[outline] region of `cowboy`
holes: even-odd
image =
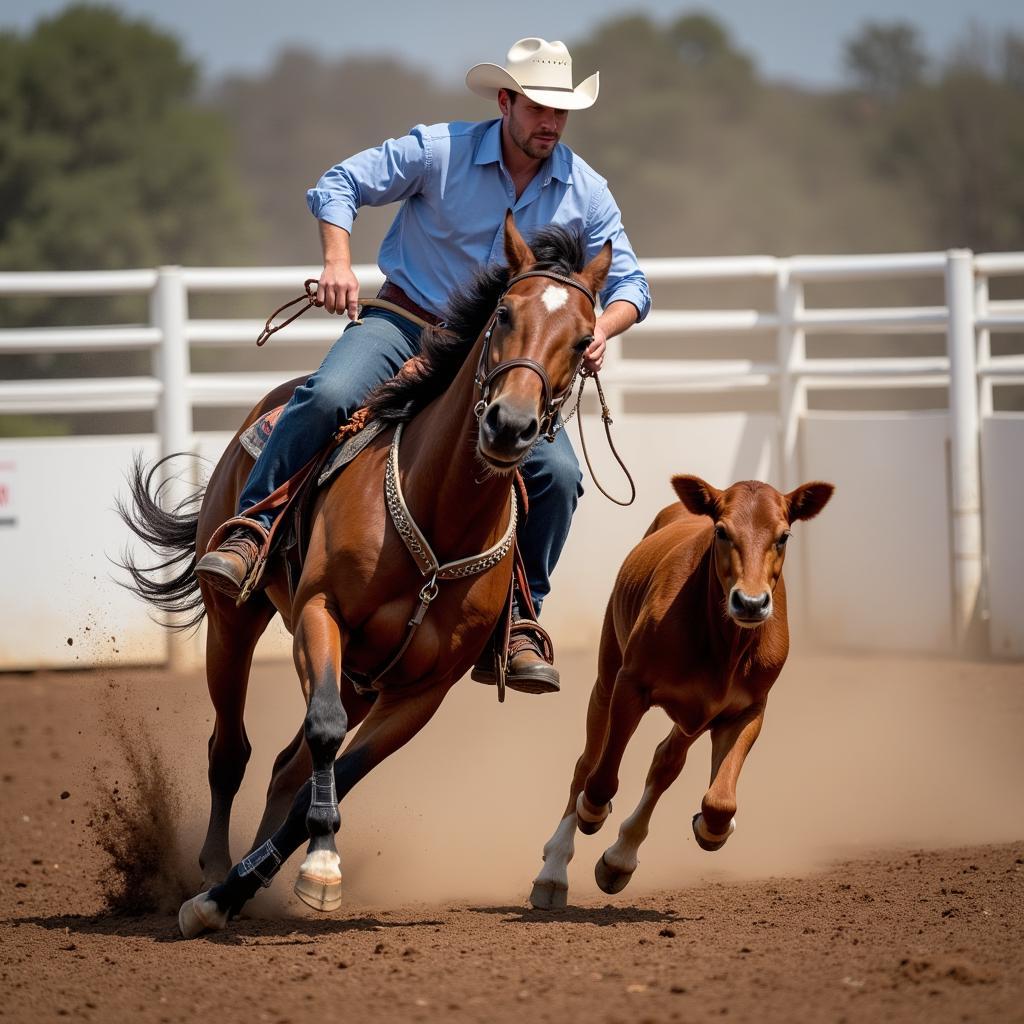
[[[552,223],[582,232],[589,260],[610,238],[614,258],[601,298],[603,308],[583,363],[588,370],[600,369],[608,340],[645,316],[650,306],[649,290],[623,228],[619,211],[604,179],[560,141],[570,111],[590,108],[599,94],[597,73],[573,87],[570,55],[564,43],[526,37],[510,48],[504,67],[484,62],[469,69],[465,83],[475,93],[497,101],[501,117],[490,121],[417,126],[407,135],[356,155],[331,168],[307,194],[307,204],[318,221],[324,261],[316,296],[329,313],[347,313],[351,320],[318,369],[290,398],[254,467],[239,500],[239,513],[250,520],[197,562],[197,576],[235,598],[252,572],[273,513],[246,513],[302,468],[326,443],[335,429],[357,410],[373,386],[396,373],[418,350],[420,327],[394,310],[371,308],[357,321],[359,286],[351,267],[350,234],[359,206],[402,203],[379,252],[379,265],[387,279],[377,297],[429,324],[440,323],[449,296],[465,288],[480,265],[502,259],[504,215],[511,208],[523,233]],[[582,474],[564,430],[550,443],[538,442],[521,465],[531,510],[517,532],[534,608],[539,613],[582,489]],[[541,629],[530,619],[530,628],[516,630],[509,654],[507,686],[526,692],[557,692],[560,680]],[[472,678],[493,683],[493,674],[479,664]]]

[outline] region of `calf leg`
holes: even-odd
[[[734,719],[713,725],[711,730],[712,748],[711,784],[702,801],[701,812],[694,816],[692,824],[696,840],[702,849],[712,852],[721,848],[735,829],[736,787],[741,768],[761,729],[764,715],[764,705],[753,707]]]
[[[650,707],[648,691],[636,679],[621,669],[616,679],[608,715],[608,725],[602,750],[595,766],[588,776],[577,804],[577,809],[581,830],[595,832],[596,828],[586,829],[587,825],[600,825],[610,810],[610,802],[618,788],[618,772],[625,749],[643,715]]]
[[[568,865],[574,855],[574,842],[577,823],[577,803],[587,777],[596,763],[602,747],[607,729],[612,688],[622,658],[610,626],[606,620],[602,643],[599,675],[591,694],[587,715],[585,748],[576,763],[566,806],[555,832],[544,846],[542,869],[534,880],[530,898],[531,905],[536,909],[564,909],[567,904],[568,884]],[[596,831],[604,821],[603,816],[590,831]]]
[[[184,937],[192,938],[207,930],[225,928],[230,915],[237,912],[263,886],[269,885],[284,861],[298,848],[309,833],[307,818],[312,801],[313,785],[310,780],[301,788],[286,819],[269,840],[232,868],[224,883],[187,901],[179,910],[179,927]],[[413,737],[434,714],[454,680],[448,679],[409,697],[399,691],[381,694],[350,746],[334,765],[333,778],[339,801],[374,767]]]
[[[685,734],[675,725],[668,736],[658,745],[648,774],[643,794],[637,808],[620,826],[617,841],[607,849],[595,867],[595,876],[600,889],[609,894],[619,893],[627,885],[638,865],[638,849],[648,835],[650,820],[658,800],[675,781],[683,768],[688,750],[696,738]]]

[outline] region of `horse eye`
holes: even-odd
[[[715,530],[715,535],[716,539],[727,542],[729,541],[729,535],[723,525],[716,525]]]
[[[505,325],[509,322],[509,312],[507,307],[503,306],[499,306],[496,311],[495,319],[498,324]]]
[[[790,537],[790,533],[785,533],[779,537],[775,545],[778,550],[784,548]]]
[[[573,347],[574,351],[578,353],[584,353],[594,341],[594,335],[587,335],[578,341]]]

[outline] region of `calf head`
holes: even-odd
[[[696,476],[675,476],[671,481],[683,505],[693,514],[710,517],[714,524],[713,565],[726,597],[726,613],[738,626],[752,629],[769,620],[773,612],[773,593],[781,574],[792,523],[815,517],[831,498],[834,488],[832,484],[816,481],[803,484],[787,494],[780,493],[769,485],[756,481],[737,482],[725,490],[718,490]]]

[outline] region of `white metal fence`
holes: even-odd
[[[1024,355],[992,356],[992,333],[1024,331],[1024,301],[990,300],[990,278],[1024,274],[1024,253],[976,255],[964,249],[920,254],[644,260],[643,266],[654,287],[682,282],[761,282],[773,288],[774,300],[767,309],[656,309],[629,336],[659,335],[671,338],[752,332],[775,338],[775,357],[770,359],[630,358],[617,343],[612,346],[601,378],[620,421],[628,394],[748,394],[763,390],[775,396],[771,461],[779,487],[794,487],[802,473],[799,437],[809,418],[807,394],[829,390],[948,387],[948,470],[952,627],[959,645],[982,610],[986,565],[1009,554],[992,546],[1013,541],[985,535],[982,523],[982,450],[1010,464],[992,467],[995,481],[1022,468],[1015,443],[980,444],[982,422],[994,419],[993,389],[1002,384],[1024,384]],[[304,278],[319,276],[317,267],[219,269],[166,267],[150,270],[66,273],[0,273],[0,297],[146,294],[151,314],[148,324],[0,330],[0,354],[17,353],[150,350],[153,360],[151,375],[97,379],[0,381],[0,414],[154,411],[160,454],[194,449],[193,411],[202,407],[249,406],[287,375],[280,372],[198,373],[191,370],[192,346],[251,346],[263,322],[255,320],[198,319],[189,315],[189,298],[201,294],[280,290],[282,294],[297,293]],[[823,281],[886,281],[900,276],[944,281],[944,306],[856,308],[807,308],[804,288]],[[945,334],[946,355],[810,358],[806,338],[813,334]],[[309,317],[292,324],[273,344],[328,343],[338,335],[338,320]],[[355,268],[367,294],[382,281],[376,267]],[[1024,634],[1019,641],[1002,642],[999,650],[1024,655]],[[0,497],[3,492],[3,441],[0,437]],[[6,662],[0,637],[0,669]],[[1005,600],[1016,600],[1012,583]]]

